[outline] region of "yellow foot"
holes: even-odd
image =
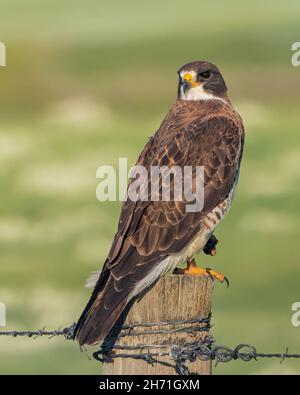
[[[194,259],[193,259],[187,263],[187,268],[183,269],[180,269],[176,268],[173,273],[176,274],[200,275],[205,276],[210,276],[213,280],[216,279],[222,283],[224,282],[228,285],[226,286],[229,287],[229,282],[227,278],[222,274],[209,268],[203,268],[197,267]]]

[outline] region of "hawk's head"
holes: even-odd
[[[204,100],[216,98],[226,98],[227,87],[223,78],[218,68],[214,64],[203,61],[195,61],[186,64],[178,70],[179,77],[178,98],[182,100]]]

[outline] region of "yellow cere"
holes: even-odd
[[[193,81],[192,80],[192,75],[190,73],[186,73],[183,78],[189,82]]]
[[[202,84],[198,82],[194,82],[193,79],[192,75],[190,73],[186,73],[186,75],[185,73],[183,77],[184,79],[184,80],[188,81],[191,87],[194,87],[199,86]]]

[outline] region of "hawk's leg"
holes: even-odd
[[[203,247],[203,252],[208,255],[215,256],[217,251],[216,248],[217,243],[218,245],[218,239],[213,235],[211,235],[211,236],[207,242],[204,248]]]
[[[179,274],[196,275],[209,276],[213,279],[216,279],[222,283],[225,281],[226,285],[227,283],[227,287],[229,286],[229,282],[227,278],[222,274],[209,268],[203,268],[197,267],[196,263],[194,258],[187,262],[187,267],[184,269],[180,269],[176,268],[173,273],[174,274]]]

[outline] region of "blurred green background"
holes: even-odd
[[[177,69],[186,62],[199,59],[211,60],[220,67],[227,82],[230,98],[244,119],[247,137],[239,187],[233,209],[216,232],[220,242],[216,258],[199,255],[198,262],[224,272],[230,278],[231,288],[216,284],[213,313],[213,333],[218,343],[234,346],[238,343],[252,343],[262,352],[283,352],[288,345],[291,352],[300,352],[300,329],[291,325],[291,304],[300,300],[299,228],[300,212],[300,140],[299,103],[300,69],[291,65],[291,43],[300,40],[300,2],[251,1],[247,3],[238,1],[128,1],[30,0],[2,0],[0,6],[0,40],[7,46],[7,68],[0,68],[0,301],[7,305],[7,329],[55,328],[68,325],[77,319],[90,294],[83,286],[88,273],[102,266],[116,228],[120,203],[101,203],[96,200],[96,167],[105,164],[117,165],[119,157],[127,157],[132,165],[148,138],[155,130],[176,97]],[[16,339],[0,338],[0,373],[43,374],[99,374],[100,366],[86,354],[80,352],[77,344],[59,339]],[[220,364],[213,370],[215,374],[247,373],[300,373],[300,361],[260,360],[259,362]]]

